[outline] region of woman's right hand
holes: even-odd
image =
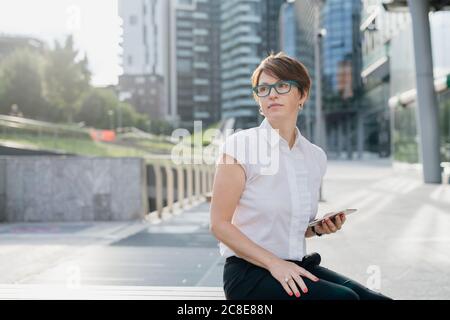
[[[273,277],[280,282],[283,287],[287,293],[291,296],[295,294],[297,298],[301,296],[298,288],[299,286],[305,294],[308,290],[301,276],[306,277],[315,282],[319,281],[319,278],[318,278],[305,269],[292,262],[277,258],[270,266],[269,270]],[[285,281],[288,279],[288,282]]]

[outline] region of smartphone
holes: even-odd
[[[334,219],[335,216],[342,213],[343,214],[347,215],[346,216],[357,211],[357,209],[344,209],[346,210],[335,211],[325,214],[323,217],[315,219],[309,223],[309,227],[314,226],[320,223],[327,218]]]

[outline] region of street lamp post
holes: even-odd
[[[114,112],[113,110],[109,110],[108,113],[109,118],[110,122],[110,130],[113,130],[114,128],[114,123],[113,125],[114,119]]]
[[[117,127],[120,133],[121,131],[122,133],[123,121],[122,112],[122,108],[120,104],[117,110],[118,115],[117,118]]]

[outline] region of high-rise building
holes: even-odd
[[[123,38],[121,45],[123,50],[122,61],[123,74],[119,78],[119,92],[122,99],[128,101],[140,112],[148,115],[152,119],[156,119],[173,121],[176,117],[176,110],[171,104],[169,92],[170,76],[170,43],[168,34],[170,19],[170,2],[165,0],[139,0],[131,1],[119,0],[119,14],[122,18]]]
[[[392,1],[386,6],[390,8],[399,5],[398,10],[386,11],[384,4],[388,1],[378,0],[364,0],[363,5],[361,29],[362,34],[363,68],[361,73],[364,85],[364,107],[366,115],[365,123],[367,140],[366,147],[372,151],[380,150],[391,155],[395,161],[416,163],[421,162],[420,154],[420,139],[416,83],[412,20],[406,4]],[[450,79],[450,61],[448,57],[449,41],[450,36],[447,31],[450,27],[449,11],[438,11],[429,15],[433,62],[433,69],[441,130],[441,156],[444,161],[450,160],[450,91],[447,79]],[[440,5],[437,1],[433,5]]]
[[[235,118],[237,122],[236,127],[247,127],[256,126],[261,119],[257,105],[253,99],[251,89],[251,77],[254,70],[269,53],[279,51],[279,16],[280,8],[284,0],[228,0],[221,2],[221,75],[222,85],[221,89],[222,119]]]
[[[290,1],[283,4],[280,11],[280,50],[303,63],[307,69],[311,78],[312,84],[308,99],[300,115],[297,123],[303,135],[312,140],[313,140],[313,134],[315,110],[316,88],[315,84],[314,43],[314,1]]]
[[[323,4],[321,22],[322,26],[327,32],[322,41],[322,61],[323,107],[325,116],[328,151],[338,156],[345,150],[350,159],[356,149],[361,151],[362,142],[361,135],[357,133],[359,129],[358,125],[362,122],[358,121],[362,93],[361,70],[362,61],[360,29],[361,11],[361,0],[328,0]]]
[[[363,0],[362,15],[360,29],[362,36],[362,51],[363,63],[361,73],[364,89],[364,97],[362,107],[362,113],[364,116],[360,118],[363,121],[361,133],[365,136],[364,147],[365,150],[376,153],[383,156],[387,156],[391,154],[391,137],[390,133],[391,121],[390,111],[388,107],[388,101],[390,97],[390,68],[392,60],[390,53],[391,39],[396,35],[404,30],[410,20],[409,13],[390,13],[385,11],[382,5],[382,0]],[[402,73],[403,80],[401,85],[407,85],[414,79],[413,72],[408,78]],[[410,50],[406,50],[400,57],[407,62],[412,53]]]
[[[361,0],[327,0],[324,4],[322,14],[322,23],[327,32],[326,36],[323,41],[323,80],[326,91],[331,92],[336,96],[345,99],[352,98],[361,87],[360,73],[361,71],[361,42],[359,29],[361,17]]]
[[[192,130],[195,120],[202,121],[204,127],[220,120],[220,49],[219,41],[220,37],[220,0],[179,0],[174,3],[173,10],[175,18],[172,27],[174,31],[173,45],[176,49],[173,55],[171,64],[175,66],[172,85],[172,89],[177,92],[172,95],[176,103],[181,126]]]
[[[204,125],[208,125],[220,119],[220,52],[219,48],[220,16],[220,0],[141,0],[127,1],[121,0],[119,10],[123,23],[123,67],[124,73],[120,78],[120,88],[121,96],[128,99],[141,112],[149,114],[150,118],[169,121],[176,126],[192,129],[196,120],[202,120]]]

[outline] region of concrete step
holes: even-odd
[[[180,286],[176,287],[162,286],[71,286],[45,285],[0,284],[0,300],[225,300],[223,288],[219,287],[198,287]]]

